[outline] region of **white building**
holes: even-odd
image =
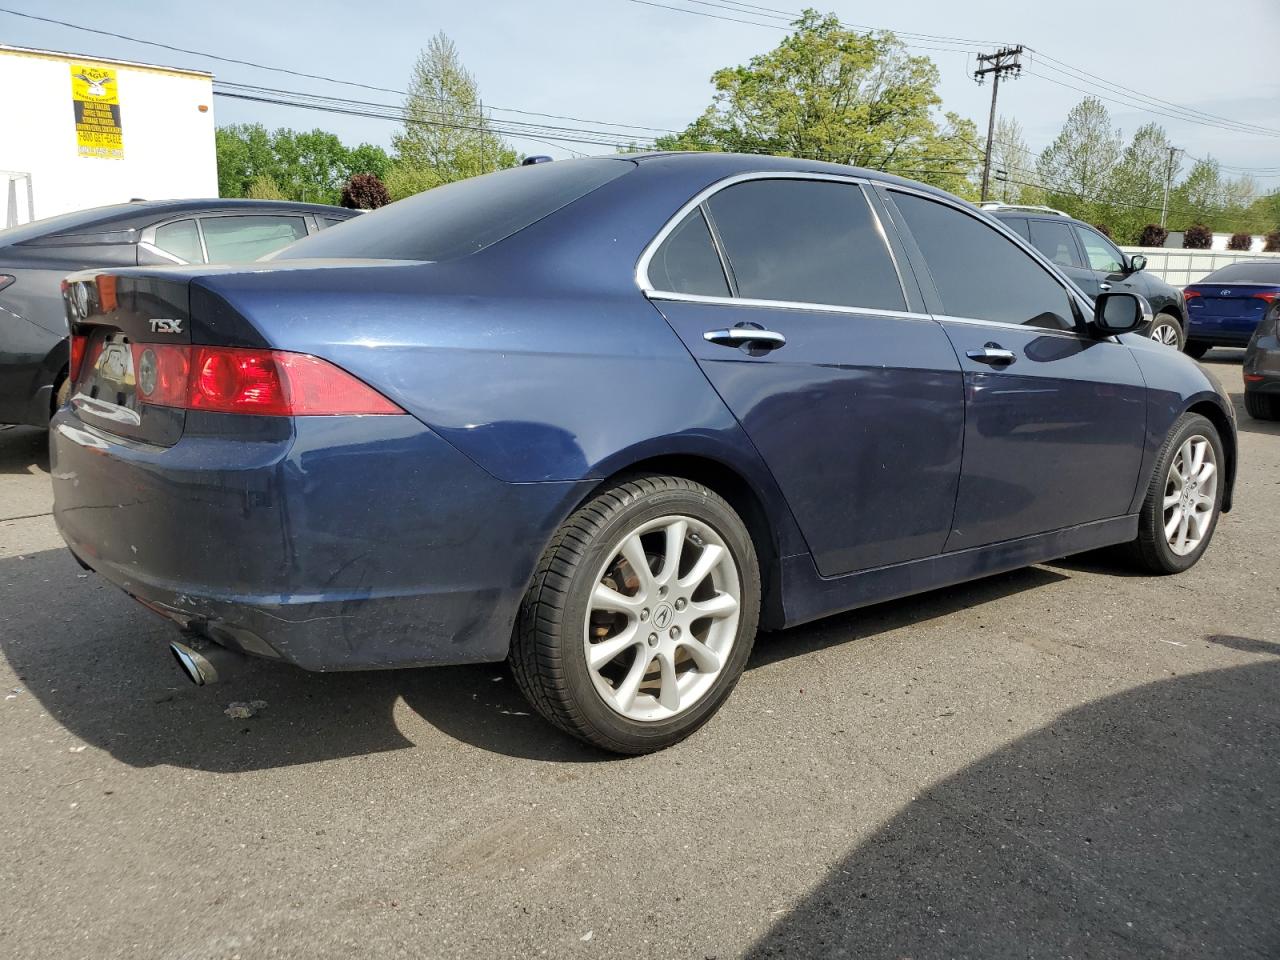
[[[218,196],[211,73],[0,45],[0,228],[78,209],[134,200],[214,197]]]

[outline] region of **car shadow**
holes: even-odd
[[[22,695],[34,696],[49,714],[74,735],[132,766],[170,765],[214,772],[234,772],[285,766],[414,747],[397,722],[397,712],[408,709],[445,734],[484,750],[535,760],[596,762],[614,759],[555,730],[530,710],[502,663],[381,672],[317,674],[257,658],[214,687],[194,687],[181,674],[166,649],[176,630],[94,574],[83,572],[66,551],[52,550],[0,561],[0,602],[7,614],[0,649],[18,677]],[[919,623],[1066,578],[1044,568],[1027,568],[980,581],[883,604],[802,627],[760,636],[748,669]],[[262,715],[236,721],[223,714],[230,703],[266,701]]]
[[[49,471],[48,431],[27,427],[16,426],[14,427],[0,427],[0,475],[13,474],[28,474],[33,466],[46,475]]]
[[[1280,644],[1228,637],[1228,646],[1273,656],[1259,663],[1158,681],[1078,708],[918,794],[910,805],[836,864],[821,883],[751,947],[747,957],[969,958],[1086,957],[1274,957],[1280,955],[1280,730]]]

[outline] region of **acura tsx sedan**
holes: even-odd
[[[1230,501],[1237,454],[1232,404],[1214,379],[1190,358],[1134,333],[1152,318],[1140,295],[1113,291],[1091,301],[1030,244],[963,201],[929,187],[860,169],[794,159],[716,154],[655,154],[539,163],[430,190],[246,265],[111,269],[74,274],[66,284],[74,385],[51,430],[57,525],[78,560],[182,628],[172,649],[194,680],[211,680],[232,650],[326,671],[506,660],[532,705],[560,729],[613,752],[649,752],[687,737],[725,702],[746,664],[757,632],[1117,543],[1148,573],[1181,573],[1199,560]]]

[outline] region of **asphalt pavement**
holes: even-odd
[[[1137,577],[1105,555],[1088,555],[946,589],[763,637],[737,690],[717,717],[693,739],[655,756],[614,760],[567,739],[530,712],[501,665],[368,674],[311,675],[267,662],[213,688],[188,685],[165,649],[171,627],[71,561],[52,525],[44,434],[24,429],[0,430],[0,957],[19,958],[685,957],[1015,958],[1280,957],[1280,425],[1251,421],[1241,408],[1240,352],[1214,351],[1207,362],[1237,397],[1242,461],[1235,503],[1201,564],[1181,577]],[[229,704],[266,702],[250,719],[228,717]]]

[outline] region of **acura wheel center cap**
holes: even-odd
[[[654,627],[660,630],[666,629],[673,621],[675,617],[675,613],[673,608],[670,604],[663,602],[658,605],[654,611],[652,620]]]

